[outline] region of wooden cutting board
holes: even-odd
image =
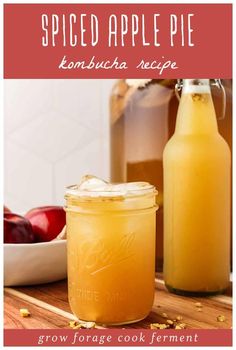
[[[77,320],[71,312],[68,302],[67,291],[67,280],[57,282],[43,285],[12,288],[5,288],[4,299],[4,326],[7,330],[11,328],[18,329],[48,329],[69,328],[68,323],[71,320]],[[183,316],[182,322],[186,324],[186,328],[203,329],[228,329],[232,327],[232,296],[231,285],[226,294],[218,296],[203,298],[198,298],[178,296],[167,292],[161,276],[156,276],[156,287],[154,304],[151,312],[145,320],[131,325],[123,326],[121,328],[150,328],[150,323],[165,323],[167,318],[162,315],[167,314],[168,319],[174,319],[178,316]],[[26,318],[20,317],[19,308],[26,308],[30,311],[31,316]],[[216,318],[220,315],[225,316],[225,322],[219,322]],[[197,302],[202,304],[201,311],[196,305]]]

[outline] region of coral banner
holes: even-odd
[[[232,4],[227,4],[4,4],[4,78],[161,78],[232,78]]]
[[[7,346],[156,346],[228,346],[232,346],[232,330],[181,330],[167,330],[155,331],[144,329],[96,329],[73,331],[75,330],[61,330],[56,329],[52,330],[4,330],[4,345]]]

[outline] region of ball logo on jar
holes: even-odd
[[[112,245],[106,241],[105,241],[100,238],[91,240],[92,239],[85,240],[84,242],[80,242],[80,246],[78,248],[78,254],[74,254],[77,256],[77,266],[79,270],[78,273],[88,273],[93,276],[114,266],[123,262],[124,262],[134,256],[133,246],[135,239],[135,233],[132,232],[128,234],[123,236],[117,243],[116,239]]]

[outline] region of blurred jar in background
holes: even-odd
[[[222,97],[221,93],[219,89],[213,87],[212,90],[213,100],[215,107],[217,118],[218,125],[220,134],[222,135],[227,142],[230,147],[230,148],[232,152],[232,80],[230,79],[221,80],[226,92],[226,109],[224,119],[221,114],[222,106]]]
[[[223,119],[221,115],[222,107],[222,97],[219,89],[215,88],[212,89],[212,96],[216,111],[218,125],[220,134],[222,135],[227,142],[230,147],[231,153],[231,159],[232,157],[232,79],[223,79],[222,83],[225,89],[226,95],[226,106],[225,115]],[[231,186],[231,252],[230,250],[231,256],[230,258],[231,272],[233,263],[232,258],[232,183]],[[231,178],[231,184],[232,182],[232,176]],[[232,163],[232,158],[231,160],[231,165]]]
[[[157,211],[156,232],[156,270],[161,272],[163,264],[163,158],[163,152],[165,145],[174,132],[178,104],[178,100],[175,94],[175,85],[177,81],[173,79],[168,80],[148,79],[129,79],[125,80],[118,80],[115,84],[112,91],[110,102],[110,146],[111,168],[111,182],[145,181],[154,185],[158,189],[157,203],[160,209]],[[218,120],[219,131],[226,140],[232,149],[232,80],[222,80],[226,91],[226,101],[227,101],[225,118]],[[217,115],[220,115],[222,110],[222,97],[219,92],[219,89],[215,88],[212,92]]]

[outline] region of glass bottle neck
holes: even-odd
[[[218,132],[216,116],[210,89],[210,83],[209,79],[184,79],[182,93],[178,110],[177,117],[175,133],[178,134],[205,134],[216,133]]]

